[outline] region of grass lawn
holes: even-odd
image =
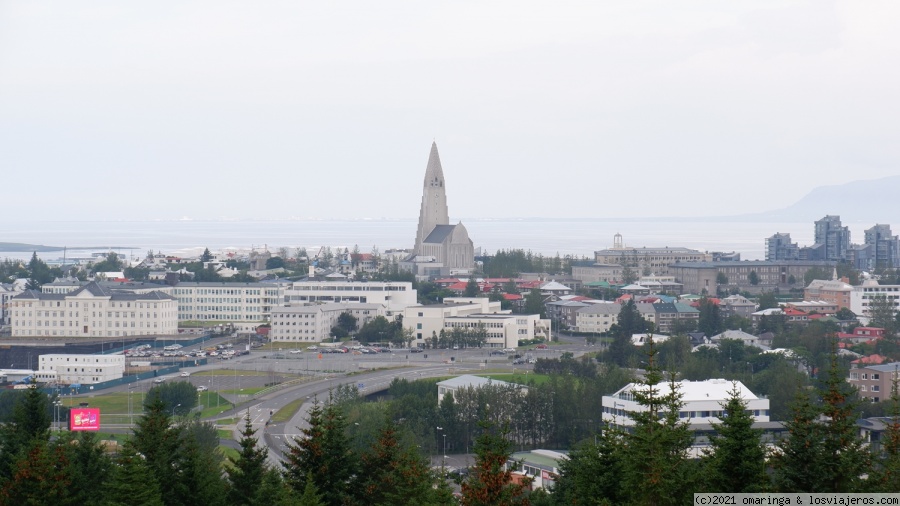
[[[239,460],[240,454],[236,449],[228,447],[223,445],[218,447],[224,457],[222,466],[226,467],[233,467],[230,459]]]
[[[210,392],[208,397],[205,391],[199,402],[205,406],[200,415],[204,419],[214,416],[233,407],[231,403],[214,392]]]
[[[305,401],[308,399],[302,398],[300,399],[295,399],[281,408],[272,416],[271,421],[275,423],[281,423],[289,421],[297,412]]]
[[[224,390],[218,391],[223,394],[234,395],[252,395],[271,387],[251,387],[253,388],[233,389],[228,390]]]
[[[67,407],[78,407],[78,403],[87,402],[89,407],[94,408],[99,408],[102,413],[108,413],[125,414],[129,413],[128,404],[128,392],[116,392],[88,397],[79,397],[63,399],[63,405]],[[143,410],[141,405],[144,397],[141,393],[132,393],[132,409],[134,413],[141,413]]]
[[[219,439],[232,439],[233,437],[233,433],[231,430],[221,429],[217,429],[217,432]]]

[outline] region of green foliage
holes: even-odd
[[[609,356],[610,361],[620,366],[628,366],[635,352],[635,348],[631,341],[632,335],[647,332],[650,328],[650,324],[644,319],[633,300],[628,300],[621,308],[617,318],[617,322],[611,326],[610,332],[613,336],[613,341],[610,345],[607,352]]]
[[[624,434],[612,425],[606,427],[590,441],[578,446],[569,454],[569,458],[559,463],[560,474],[553,491],[557,504],[580,504],[589,497],[598,505],[604,501],[609,504],[623,504],[626,499],[626,491],[622,486],[622,478],[625,472],[623,458],[625,450]]]
[[[474,277],[470,277],[466,285],[463,295],[466,297],[475,297],[479,295],[481,291],[477,282]]]
[[[748,276],[748,280],[750,284],[754,286],[758,285],[760,280],[758,275],[756,271],[754,270],[749,272]]]
[[[285,268],[285,262],[283,258],[277,256],[273,256],[266,260],[265,267],[267,270],[272,269]]]
[[[724,416],[718,424],[712,424],[717,434],[710,439],[710,449],[704,456],[704,476],[706,483],[705,491],[712,492],[751,493],[764,491],[767,487],[769,480],[766,474],[766,451],[761,439],[762,431],[753,428],[754,417],[747,411],[747,403],[743,399],[737,383],[733,383],[726,402],[722,405]]]
[[[462,485],[462,496],[461,505],[466,506],[523,505],[528,504],[524,486],[512,483],[511,472],[505,465],[511,454],[511,443],[508,438],[510,428],[506,425],[499,427],[488,421],[481,421],[479,425],[481,429],[481,435],[476,439],[475,450],[476,457],[471,476]]]
[[[109,252],[104,260],[95,263],[90,266],[92,273],[111,272],[118,272],[123,270],[124,264],[115,252]]]
[[[163,506],[162,496],[159,484],[151,468],[144,459],[131,444],[126,444],[117,460],[117,464],[113,469],[111,479],[106,487],[104,505],[111,506]]]
[[[687,422],[680,419],[679,412],[683,404],[682,397],[674,378],[674,373],[670,374],[667,387],[663,387],[663,377],[656,363],[656,351],[651,338],[646,349],[647,366],[644,378],[635,384],[632,394],[644,410],[630,413],[634,425],[626,437],[626,450],[623,455],[625,473],[623,484],[630,492],[633,504],[664,505],[680,505],[689,503],[694,479],[687,452],[693,441]]]
[[[758,305],[757,311],[761,311],[767,309],[780,307],[776,295],[772,292],[762,292],[759,296],[757,301]]]
[[[893,300],[889,299],[886,295],[880,294],[874,296],[870,299],[867,314],[870,318],[870,325],[874,327],[885,328],[885,334],[891,336],[895,334],[897,327],[896,313]]]
[[[15,472],[16,463],[25,451],[30,451],[43,457],[46,453],[45,449],[36,449],[35,445],[45,444],[49,439],[50,417],[50,403],[47,397],[38,389],[36,384],[32,383],[24,392],[14,397],[13,410],[11,420],[0,427],[0,481],[11,479]]]
[[[153,386],[148,392],[144,402],[146,408],[158,399],[162,402],[163,408],[171,414],[174,411],[175,416],[184,416],[197,406],[198,398],[196,389],[191,383],[183,381],[175,381]]]
[[[699,332],[703,332],[706,337],[711,337],[724,331],[725,327],[718,304],[711,301],[704,296],[699,303],[699,318],[697,328]]]
[[[309,412],[308,427],[301,429],[301,434],[289,443],[284,466],[284,478],[288,485],[298,494],[303,493],[310,477],[325,504],[336,506],[350,500],[355,492],[350,486],[351,479],[359,473],[359,465],[358,456],[350,451],[350,443],[346,434],[346,422],[342,409],[331,400],[323,405],[316,402]]]
[[[546,317],[546,309],[542,295],[539,289],[533,288],[525,297],[525,303],[523,311],[524,314],[540,314],[542,319]]]
[[[377,436],[367,451],[361,455],[362,469],[368,470],[360,477],[359,487],[366,503],[378,506],[408,505],[413,506],[428,504],[432,498],[436,477],[429,468],[428,462],[424,459],[413,444],[403,443],[392,419],[386,419],[382,424]]]
[[[345,330],[348,334],[353,332],[357,330],[358,326],[358,319],[349,312],[342,312],[338,317],[337,322],[338,326]]]

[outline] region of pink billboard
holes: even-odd
[[[69,431],[98,431],[100,428],[100,410],[97,408],[75,408],[70,410],[69,425]]]

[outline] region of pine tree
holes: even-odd
[[[573,505],[597,503],[620,504],[625,500],[621,484],[623,473],[623,461],[624,449],[622,432],[610,424],[599,433],[594,441],[590,441],[574,449],[565,460],[560,463],[560,475],[553,490],[553,494],[559,504]]]
[[[29,449],[35,441],[45,444],[49,440],[50,418],[50,410],[48,398],[33,383],[24,392],[16,396],[11,423],[4,424],[0,429],[0,481],[10,479],[15,471],[15,462],[21,457],[22,453]]]
[[[670,375],[666,393],[662,393],[663,377],[656,363],[656,350],[651,336],[647,345],[647,366],[644,378],[631,391],[636,401],[645,409],[628,414],[634,422],[633,430],[625,437],[624,467],[625,471],[624,484],[634,504],[645,505],[680,505],[689,502],[693,477],[687,457],[693,439],[686,422],[681,421],[679,412],[683,404],[679,386],[674,379],[674,373]]]
[[[105,489],[105,500],[102,504],[106,506],[163,506],[162,497],[159,484],[154,475],[153,471],[147,463],[142,455],[138,454],[132,444],[126,443],[118,459],[110,480]]]
[[[245,423],[239,443],[241,450],[237,458],[229,457],[231,466],[226,469],[230,485],[228,496],[229,504],[237,506],[252,505],[259,489],[262,485],[266,470],[267,448],[258,446],[258,442],[255,436],[256,431],[252,428],[249,409],[244,418]]]
[[[435,477],[424,460],[414,447],[408,445],[402,446],[392,420],[386,420],[379,432],[378,437],[361,457],[362,467],[368,471],[362,477],[361,490],[366,503],[378,506],[407,505],[414,506],[426,504],[430,498]]]
[[[765,490],[769,481],[766,471],[766,451],[761,439],[762,431],[752,427],[754,420],[752,415],[747,412],[747,404],[741,395],[740,387],[734,382],[728,398],[722,406],[724,414],[719,423],[713,424],[716,434],[710,439],[711,450],[703,457],[705,466],[704,471],[707,482],[707,492],[760,492]]]
[[[513,483],[511,473],[506,464],[511,454],[511,445],[508,425],[499,428],[489,421],[481,420],[479,424],[481,433],[476,440],[474,450],[476,454],[475,466],[471,475],[462,485],[462,506],[522,505],[526,506],[530,504],[526,495],[526,491],[523,485]]]
[[[217,450],[210,451],[202,446],[200,442],[191,432],[183,431],[180,438],[179,447],[175,462],[175,482],[170,485],[170,492],[164,495],[164,499],[168,504],[190,506],[223,506],[225,502],[225,482],[222,477]]]
[[[133,437],[131,441],[136,451],[143,455],[157,482],[162,486],[175,488],[179,484],[178,475],[178,464],[179,450],[181,443],[181,428],[170,426],[171,422],[169,412],[160,398],[157,396],[148,403],[145,412],[137,422]],[[164,497],[165,503],[169,505],[174,504],[175,495],[168,493]]]
[[[774,468],[774,485],[779,492],[823,492],[819,483],[824,470],[820,469],[824,453],[821,443],[822,437],[822,427],[817,421],[822,410],[812,402],[810,390],[801,387],[791,407],[791,418],[784,423],[789,435],[780,442],[773,458]]]
[[[0,497],[0,504],[19,505],[70,504],[72,499],[70,489],[72,478],[65,448],[59,445],[50,445],[45,441],[36,438],[31,440],[19,461],[15,463],[13,476],[4,484]]]
[[[315,486],[322,495],[323,502],[330,506],[339,506],[351,496],[351,479],[359,474],[357,457],[351,450],[350,443],[345,433],[346,423],[341,408],[330,399],[324,405],[317,403],[310,409],[307,428],[301,429],[301,435],[288,444],[284,474],[286,481],[296,493],[303,493],[306,487],[307,477],[311,476]]]
[[[58,443],[64,448],[69,464],[72,481],[69,492],[74,503],[79,504],[89,503],[97,497],[97,484],[107,483],[112,473],[112,462],[99,442],[95,432],[83,431],[70,439],[61,438]]]
[[[862,485],[861,476],[870,470],[870,455],[859,434],[856,424],[855,402],[853,401],[852,388],[845,380],[846,374],[841,371],[838,365],[836,347],[836,339],[832,338],[832,347],[830,355],[830,365],[822,394],[824,422],[823,447],[825,460],[823,463],[825,492],[840,493],[858,492]]]

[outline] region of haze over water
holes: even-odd
[[[195,255],[206,247],[214,251],[226,248],[245,248],[267,246],[271,251],[281,247],[306,247],[312,253],[320,246],[353,248],[357,244],[361,252],[370,252],[375,245],[382,251],[393,248],[410,248],[414,242],[416,221],[411,220],[352,220],[206,221],[103,221],[67,222],[63,221],[0,223],[0,241],[68,247],[67,257],[82,256],[109,248],[121,248],[120,253],[142,256],[149,250],[178,255]],[[484,253],[492,254],[501,249],[523,249],[549,256],[554,254],[593,257],[593,251],[611,247],[615,233],[622,233],[626,247],[685,247],[702,251],[738,251],[744,260],[764,259],[764,238],[778,232],[788,232],[799,245],[812,244],[813,223],[677,220],[671,221],[643,220],[639,221],[536,219],[462,220],[475,244]],[[849,224],[854,241],[861,242],[863,229],[871,224]],[[0,257],[29,258],[31,253],[8,253],[0,251]],[[60,252],[38,253],[44,259],[62,258]]]

